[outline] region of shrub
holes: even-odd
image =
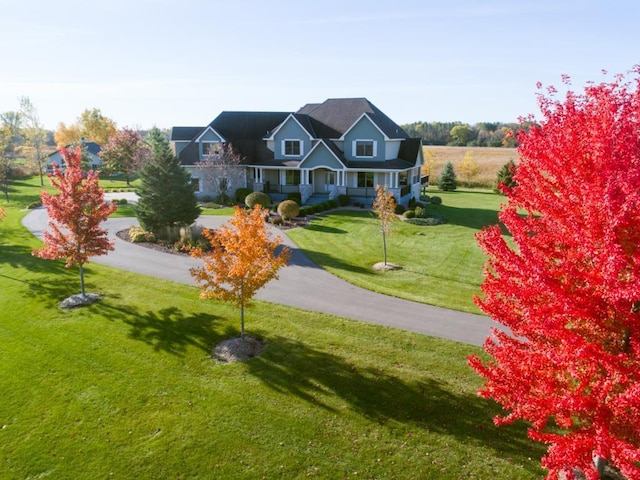
[[[27,207],[27,209],[35,209],[41,207],[42,207],[42,203],[39,201],[38,201],[30,203]]]
[[[271,199],[266,193],[262,192],[252,192],[245,197],[244,202],[248,208],[253,209],[255,205],[261,205],[262,208],[268,208],[271,203]]]
[[[295,201],[298,205],[302,204],[302,201],[300,192],[291,192],[287,194],[287,199]]]
[[[415,218],[415,214],[416,215],[414,210],[407,210],[403,213],[403,217],[407,219],[410,219]]]
[[[303,206],[305,207],[301,207],[298,215],[302,217],[305,217],[314,213],[314,209],[313,206]]]
[[[225,193],[221,193],[215,198],[215,202],[221,205],[226,206],[232,206],[234,203],[229,195]]]
[[[448,222],[445,218],[437,216],[433,216],[426,218],[409,218],[405,221],[415,225],[424,226],[434,226],[444,224]]]
[[[400,204],[396,204],[394,208],[394,212],[395,214],[400,215],[404,213],[405,209],[405,207],[404,206]]]
[[[329,207],[331,209],[333,209],[338,208],[339,204],[337,200],[336,199],[332,199],[328,201]]]
[[[420,200],[424,202],[429,203],[430,201],[430,196],[426,194],[424,194],[420,196]],[[414,202],[415,204],[415,199],[412,199]]]
[[[426,209],[422,207],[419,206],[415,208],[415,218],[427,218],[428,216]]]
[[[437,196],[434,196],[430,198],[430,203],[433,205],[440,205],[442,204],[442,200],[441,197]]]
[[[120,205],[124,205],[128,204],[128,200],[124,198],[120,199],[116,202]]]
[[[244,202],[246,198],[252,191],[250,188],[242,187],[235,190],[235,198],[236,202],[240,203]]]
[[[145,231],[142,227],[138,226],[132,226],[129,230],[129,237],[131,241],[135,243],[146,242],[151,242],[155,243],[157,240],[155,236],[152,232]]]
[[[345,194],[340,194],[342,195],[338,195],[337,200],[338,205],[341,206],[345,206],[349,205],[350,201],[350,197],[349,196]]]
[[[277,225],[282,225],[284,222],[282,218],[274,218],[271,223],[274,225],[279,226]]]
[[[292,200],[285,200],[279,204],[277,208],[277,212],[281,216],[283,220],[287,221],[294,217],[298,216],[300,209],[298,203]]]

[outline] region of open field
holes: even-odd
[[[443,167],[449,160],[453,165],[457,173],[458,171],[458,166],[463,159],[466,153],[470,152],[473,157],[480,167],[480,171],[478,175],[471,183],[471,187],[494,188],[497,173],[504,164],[511,160],[518,161],[518,155],[515,148],[479,147],[469,147],[435,146],[423,146],[423,152],[425,156],[425,164],[430,157],[433,157],[433,168],[430,174],[430,183],[434,185],[438,182]],[[462,185],[462,180],[458,174],[458,184]]]
[[[78,310],[60,311],[57,301],[79,291],[78,269],[65,270],[61,262],[45,261],[30,254],[41,243],[21,226],[22,208],[36,197],[38,188],[26,181],[18,186],[7,209],[7,217],[0,225],[0,383],[0,478],[121,479],[157,478],[230,479],[280,478],[453,479],[464,478],[537,479],[544,475],[538,464],[544,448],[527,440],[524,424],[498,429],[490,421],[500,408],[474,394],[481,381],[466,365],[466,355],[481,352],[477,347],[261,302],[247,312],[247,332],[265,340],[265,352],[245,363],[226,365],[213,362],[209,352],[221,340],[239,335],[239,315],[236,309],[218,302],[199,300],[195,288],[91,264],[86,267],[87,291],[103,293],[102,301]]]

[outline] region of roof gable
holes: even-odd
[[[307,104],[296,113],[308,115],[311,119],[312,124],[319,137],[334,138],[339,138],[353,126],[365,113],[369,118],[388,139],[399,139],[410,138],[406,132],[373,104],[365,98],[341,98],[339,99],[329,99],[320,104]]]
[[[284,126],[290,122],[294,122],[308,135],[310,140],[314,138],[313,128],[306,115],[296,114],[292,114],[294,113],[288,115],[286,119],[281,123],[265,137],[265,140],[274,140],[275,136]]]
[[[212,140],[220,142],[225,142],[224,137],[218,133],[215,129],[210,126],[208,126],[201,132],[195,140],[196,142],[207,141],[212,141]]]
[[[299,163],[299,168],[315,168],[321,166],[339,170],[345,169],[346,165],[339,149],[330,140],[322,139],[316,143],[304,159]],[[321,156],[324,152],[324,157],[328,159],[328,161],[321,161],[317,164],[314,165],[314,159]]]

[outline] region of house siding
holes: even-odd
[[[334,170],[343,170],[344,167],[327,148],[324,144],[321,144],[305,159],[301,167],[307,169],[312,169],[322,167]]]
[[[369,119],[363,117],[347,132],[344,138],[344,145],[343,145],[345,157],[349,160],[363,160],[364,158],[354,156],[353,147],[353,142],[357,140],[373,140],[376,144],[375,155],[372,157],[366,157],[366,160],[374,162],[379,161],[381,162],[385,160],[386,150],[384,135],[373,125]]]
[[[274,140],[273,149],[275,158],[280,159],[301,159],[311,150],[312,146],[311,140],[308,133],[292,118],[290,117],[282,126],[274,136]],[[284,140],[298,140],[302,141],[302,146],[301,155],[298,156],[284,155],[283,147],[282,144]]]

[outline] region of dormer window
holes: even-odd
[[[353,157],[359,157],[370,158],[375,157],[376,153],[376,142],[373,140],[355,140],[353,143]]]
[[[283,152],[284,156],[302,156],[302,140],[283,140]]]
[[[202,145],[202,154],[205,155],[214,155],[218,153],[219,147],[219,143],[215,142],[203,142]]]

